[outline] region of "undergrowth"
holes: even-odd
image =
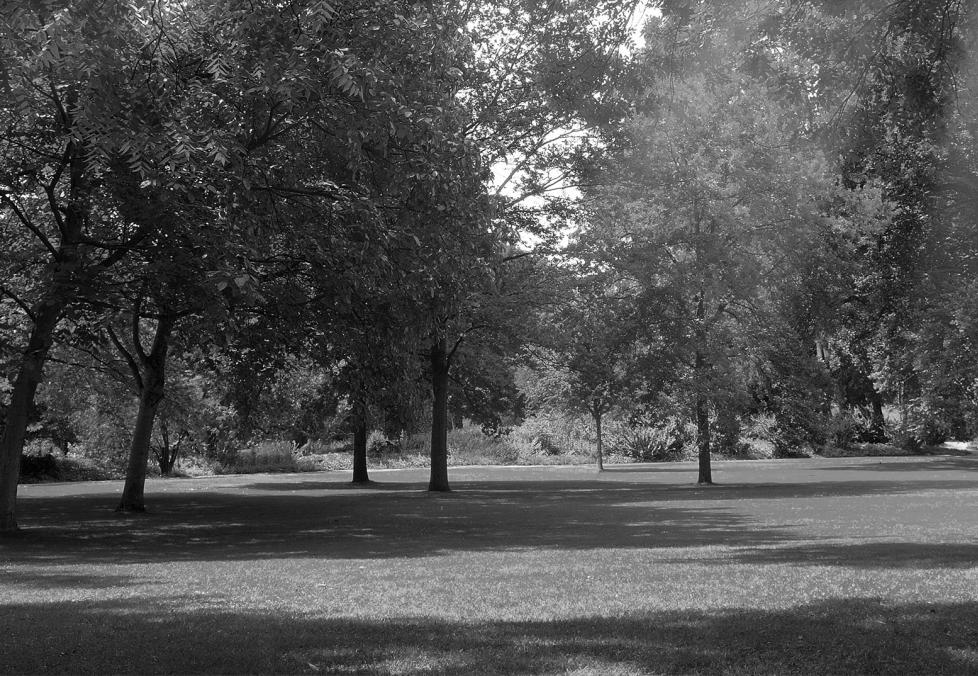
[[[519,425],[490,436],[471,422],[448,432],[449,464],[455,466],[490,465],[583,465],[596,463],[594,430],[581,418],[532,416]],[[188,454],[180,458],[171,476],[181,478],[214,475],[352,470],[352,444],[349,439],[337,440],[312,440],[300,447],[292,441],[266,440],[216,458]],[[695,429],[669,419],[655,426],[630,425],[610,419],[604,429],[605,464],[692,460],[696,458]],[[786,455],[778,446],[774,421],[760,416],[742,425],[738,441],[726,449],[713,450],[716,459],[767,459],[781,457],[801,457],[898,456],[947,452],[945,448],[929,447],[911,451],[893,444],[853,444],[843,449],[833,445],[800,449]],[[80,449],[75,453],[25,453],[20,483],[60,481],[122,480],[125,475],[120,458],[101,459]],[[375,430],[368,438],[368,466],[373,469],[398,469],[430,466],[430,437],[426,432],[390,438]],[[160,476],[155,462],[147,466],[147,476]]]

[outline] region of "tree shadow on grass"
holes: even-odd
[[[845,465],[845,470],[852,470],[878,472],[914,472],[929,475],[935,472],[967,473],[971,474],[978,473],[978,455],[967,454],[965,455],[932,455],[924,457],[918,457],[914,456],[909,459],[905,456],[874,458],[875,462],[867,462]],[[813,465],[813,469],[823,470],[840,469],[837,465],[829,464],[825,465]]]
[[[28,527],[24,537],[0,542],[0,556],[12,562],[91,562],[229,560],[296,557],[351,558],[423,557],[441,553],[541,549],[657,548],[714,546],[747,548],[790,544],[806,537],[796,530],[761,523],[741,509],[746,500],[787,500],[843,496],[896,496],[923,490],[974,488],[978,483],[963,481],[828,481],[788,484],[751,484],[698,488],[694,485],[663,484],[591,477],[573,480],[533,481],[456,481],[456,493],[428,494],[417,484],[382,483],[361,490],[336,490],[344,482],[269,480],[236,485],[232,489],[169,490],[151,497],[149,515],[114,515],[107,508],[116,498],[106,493],[21,499],[21,522]]]
[[[756,548],[740,550],[733,556],[737,562],[749,564],[785,564],[815,566],[839,566],[870,569],[887,568],[938,569],[971,568],[978,566],[978,544],[947,543],[879,542],[867,543],[825,543]],[[696,563],[702,563],[702,559],[697,559]]]
[[[355,619],[223,611],[198,607],[193,599],[172,599],[167,605],[147,605],[134,601],[69,605],[46,604],[6,606],[0,618],[0,672],[9,673],[293,673],[510,674],[514,673],[815,674],[890,673],[897,674],[978,673],[978,603],[886,604],[870,599],[837,599],[779,610],[650,611],[614,616],[585,616],[566,619],[519,621],[488,620],[459,621],[411,616],[410,607],[399,617]]]
[[[78,589],[82,588],[91,589],[112,589],[131,585],[131,577],[124,575],[113,575],[82,573],[70,573],[28,570],[0,570],[0,578],[5,585],[20,585],[39,590]]]
[[[293,557],[350,558],[418,557],[460,551],[500,551],[543,548],[566,549],[683,547],[718,544],[757,545],[782,541],[792,534],[757,525],[751,518],[711,505],[682,506],[651,502],[648,485],[571,481],[567,482],[484,482],[458,485],[459,491],[442,495],[422,492],[413,485],[388,485],[380,491],[344,491],[318,486],[294,493],[277,481],[234,492],[163,493],[153,498],[151,515],[113,515],[106,510],[104,494],[22,501],[22,521],[30,527],[23,537],[0,543],[0,551],[9,562],[90,562],[220,560]]]

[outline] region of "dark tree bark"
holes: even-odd
[[[51,347],[55,328],[64,310],[75,296],[74,286],[55,281],[48,296],[33,308],[34,322],[27,346],[22,355],[20,366],[6,411],[6,419],[0,439],[0,534],[11,533],[18,531],[16,517],[16,500],[21,458],[27,429],[36,391],[43,377],[43,369]],[[65,276],[70,279],[72,275],[62,268],[55,276]]]
[[[128,461],[126,478],[122,495],[117,511],[145,512],[144,492],[147,464],[150,452],[152,433],[157,413],[165,394],[165,375],[166,357],[174,321],[173,317],[163,316],[158,320],[152,346],[148,353],[144,351],[139,340],[139,316],[137,307],[134,313],[133,347],[135,354],[126,354],[136,377],[139,404]],[[122,344],[116,340],[117,348]]]
[[[84,171],[85,165],[81,148],[70,142],[65,152],[61,169],[67,168],[69,176],[68,197],[62,210],[52,192],[48,194],[53,208],[64,215],[55,215],[60,233],[60,243],[56,251],[46,239],[44,244],[51,250],[50,283],[46,291],[31,311],[32,329],[17,372],[0,440],[0,535],[17,532],[18,528],[16,518],[16,501],[20,462],[29,418],[37,388],[43,379],[43,369],[52,345],[55,329],[65,309],[76,300],[85,269],[79,248],[87,213],[84,201],[88,186]]]
[[[709,404],[706,392],[706,373],[711,366],[707,363],[705,352],[707,345],[705,303],[702,291],[697,298],[696,312],[697,326],[695,333],[696,349],[694,357],[694,375],[695,391],[694,414],[697,433],[698,463],[698,484],[712,484],[711,451],[711,435],[709,421]]]
[[[871,388],[869,396],[871,405],[871,431],[877,441],[882,443],[886,441],[886,427],[882,404],[882,398],[874,386]]]
[[[157,450],[154,449],[161,475],[165,476],[169,476],[172,472],[179,455],[179,451],[181,444],[181,439],[175,442],[171,442],[168,426],[165,418],[160,420],[159,427],[161,443]]]
[[[353,475],[352,484],[363,484],[370,483],[367,464],[367,449],[368,425],[366,407],[361,401],[354,406],[353,455]]]
[[[695,404],[695,414],[697,434],[698,462],[698,484],[712,484],[711,457],[710,444],[711,446],[708,406],[707,398],[701,393],[697,393]]]
[[[445,492],[450,491],[448,476],[448,446],[447,442],[448,422],[448,391],[449,387],[450,355],[445,338],[439,338],[433,342],[430,352],[430,358],[433,401],[431,431],[431,463],[429,491]]]
[[[597,407],[592,410],[592,414],[595,425],[596,433],[596,458],[598,471],[604,471],[603,456],[602,420],[603,416],[601,409]]]

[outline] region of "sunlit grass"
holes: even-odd
[[[351,489],[347,474],[261,475],[150,482],[148,517],[115,517],[110,485],[34,486],[22,488],[25,537],[1,544],[0,672],[617,673],[974,673],[978,668],[978,461],[969,458],[718,463],[715,488],[698,488],[692,465],[632,466],[598,474],[589,468],[471,469],[453,471],[453,494],[426,494],[423,470],[375,472],[376,487]]]

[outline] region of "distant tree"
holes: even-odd
[[[622,408],[637,383],[641,353],[646,345],[639,341],[644,332],[638,323],[641,319],[637,310],[635,289],[629,289],[627,283],[613,283],[604,275],[591,274],[578,280],[575,287],[569,291],[555,309],[545,315],[540,329],[541,345],[531,349],[531,361],[545,384],[535,389],[544,403],[559,409],[587,415],[594,425],[596,438],[595,457],[599,471],[604,469],[603,435],[602,424],[606,414],[616,408]]]
[[[804,107],[781,103],[764,83],[750,80],[728,66],[713,61],[707,73],[679,72],[657,91],[657,110],[630,120],[630,145],[606,179],[610,187],[594,192],[595,214],[580,235],[581,245],[603,253],[605,261],[659,300],[654,304],[660,321],[679,330],[683,338],[675,356],[686,372],[681,378],[697,431],[700,483],[712,483],[710,418],[722,405],[733,374],[737,338],[767,303],[768,290],[777,286],[778,277],[791,268],[791,253],[803,250],[825,224],[818,199],[831,193],[825,164],[794,130],[803,124]]]

